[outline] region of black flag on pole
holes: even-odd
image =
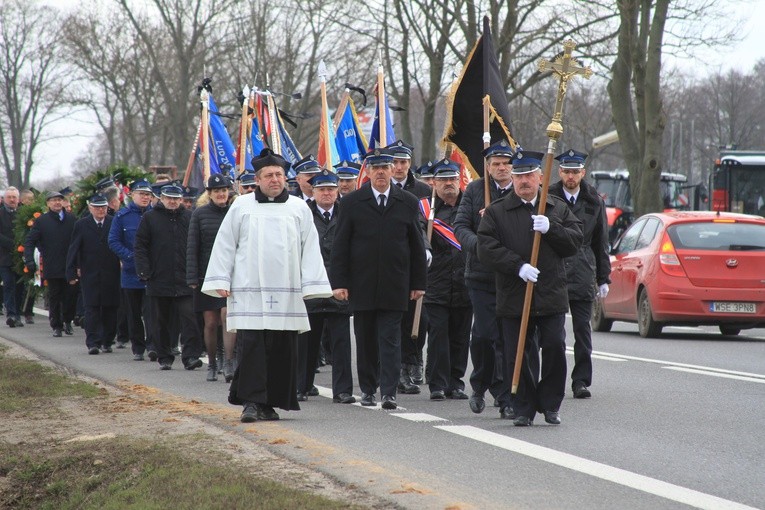
[[[482,155],[483,147],[483,99],[487,94],[490,98],[489,113],[490,118],[489,129],[492,144],[506,138],[514,149],[517,145],[511,134],[510,113],[489,26],[489,17],[483,17],[483,33],[471,51],[458,79],[453,86],[450,96],[451,101],[448,106],[444,142],[452,144],[462,155],[467,167],[476,175],[483,176],[484,164]]]

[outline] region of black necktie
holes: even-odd
[[[403,187],[404,186],[400,183],[396,183],[396,184],[401,190]]]
[[[505,188],[506,189],[499,189],[499,196],[502,197],[507,193],[509,189]]]
[[[379,206],[381,210],[384,210],[385,206],[385,195],[381,194],[380,196],[379,194],[380,203],[379,201]]]
[[[310,205],[311,201],[311,198],[307,198],[306,197],[305,202]]]
[[[523,205],[525,205],[525,207],[533,213],[534,211],[534,206],[531,202],[527,202]]]
[[[570,205],[573,207],[575,204],[575,200],[574,196],[571,196],[569,200]]]
[[[329,223],[331,216],[329,211],[324,211],[323,214],[324,218],[327,223]]]
[[[101,222],[97,222],[98,228],[99,230],[102,229],[103,225]]]

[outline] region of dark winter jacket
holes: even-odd
[[[569,300],[595,300],[596,286],[611,282],[609,277],[611,269],[608,248],[609,237],[605,206],[603,201],[593,186],[582,180],[580,184],[580,191],[575,204],[571,208],[573,212],[582,223],[583,241],[578,253],[564,260],[566,270]],[[565,200],[562,182],[558,181],[549,187],[549,192]]]
[[[481,218],[479,211],[486,207],[484,195],[484,178],[469,183],[463,195],[454,222],[455,233],[462,246],[462,250],[466,260],[465,275],[465,282],[468,287],[477,288],[485,291],[494,292],[495,288],[494,272],[479,261],[477,253],[478,238],[477,233]],[[490,185],[490,193],[491,201],[500,198],[500,191],[492,179]]]
[[[116,307],[120,305],[120,266],[119,259],[108,247],[108,236],[114,219],[107,215],[100,230],[92,216],[81,219],[76,222],[68,252],[66,277],[68,281],[79,279],[83,300],[85,306],[111,306]]]
[[[416,179],[416,178],[411,170],[408,170],[407,178],[403,186],[403,189],[415,195],[418,199],[425,198],[430,198],[432,195],[432,188],[427,184]]]
[[[0,205],[0,266],[14,266],[14,254],[16,250],[14,226],[14,222],[16,217],[17,211],[10,212],[4,205]]]
[[[186,284],[191,285],[201,285],[204,279],[217,233],[224,218],[230,206],[219,207],[211,201],[205,205],[194,210],[191,216],[187,244],[186,267]]]
[[[481,261],[495,272],[497,297],[496,312],[498,317],[521,317],[525,296],[526,283],[518,274],[523,264],[530,262],[534,234],[531,215],[537,213],[527,207],[512,190],[502,198],[491,203],[484,215],[478,228],[478,255]],[[545,215],[550,219],[550,228],[541,238],[537,268],[540,272],[534,290],[531,308],[531,316],[541,316],[565,313],[568,309],[568,296],[566,288],[566,276],[563,258],[575,255],[582,241],[581,223],[564,201],[553,195],[548,195]]]
[[[161,201],[154,208],[144,214],[136,234],[135,243],[135,260],[137,276],[146,282],[146,295],[170,297],[192,295],[192,290],[186,283],[186,259],[188,230],[191,217],[191,212],[181,205],[178,209],[172,210],[165,208]]]
[[[75,216],[65,211],[63,221],[56,212],[48,211],[37,218],[27,235],[24,245],[24,256],[25,264],[29,266],[34,263],[34,249],[38,248],[43,259],[42,267],[43,279],[58,278],[64,279],[66,275],[66,268],[67,252],[76,220]]]
[[[326,271],[329,275],[330,267],[330,258],[336,230],[340,215],[340,211],[339,200],[334,205],[332,215],[329,222],[323,217],[315,201],[313,201],[308,205],[312,211],[313,215],[314,224],[318,233],[321,252]],[[306,306],[308,313],[314,313],[333,312],[349,314],[348,302],[341,302],[333,297],[327,298],[310,299],[305,301]]]
[[[431,241],[433,259],[428,270],[427,289],[424,298],[424,304],[434,304],[449,307],[463,307],[472,306],[465,284],[465,257],[463,252],[451,244],[433,229]],[[434,204],[435,218],[453,226],[462,197],[462,193],[459,194],[455,207],[450,206],[437,197]]]
[[[109,234],[109,247],[119,258],[122,262],[121,279],[121,287],[129,289],[145,289],[145,283],[138,278],[135,267],[134,252],[135,237],[143,214],[151,209],[150,205],[146,208],[141,208],[131,202],[128,206],[116,212]]]

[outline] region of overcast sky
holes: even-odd
[[[732,10],[732,20],[737,15],[744,19],[739,31],[745,37],[739,44],[723,50],[710,51],[696,60],[688,59],[679,62],[675,59],[665,57],[665,65],[676,65],[685,71],[701,76],[715,72],[720,69],[726,70],[732,68],[745,72],[751,71],[755,62],[765,57],[765,31],[762,27],[762,22],[765,18],[765,0],[734,2],[730,4],[738,6]],[[52,141],[41,146],[35,157],[35,168],[32,175],[33,183],[46,180],[56,176],[70,174],[74,161],[87,147],[98,129],[92,122],[89,116],[82,116],[78,118],[63,122],[56,127],[57,134],[73,135],[69,138]],[[55,0],[54,4],[76,3],[72,0]]]

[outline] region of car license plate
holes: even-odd
[[[710,308],[710,312],[727,313],[731,313],[756,314],[756,304],[749,302],[712,302]]]

